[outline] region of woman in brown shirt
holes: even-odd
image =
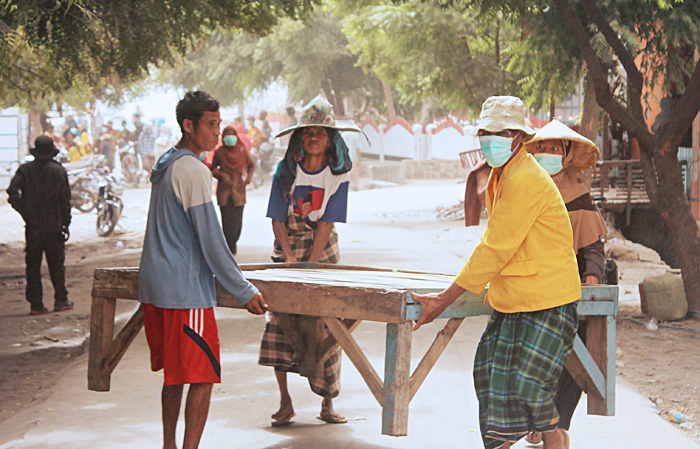
[[[236,130],[233,126],[227,126],[222,133],[222,143],[216,150],[212,162],[211,168],[213,176],[218,180],[217,191],[217,201],[221,212],[223,232],[230,250],[234,256],[237,252],[237,242],[241,234],[243,210],[246,202],[246,187],[251,181],[255,167],[250,155],[242,142],[238,137]]]

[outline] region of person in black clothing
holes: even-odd
[[[72,309],[74,305],[67,297],[68,293],[65,284],[65,243],[69,237],[69,226],[71,221],[70,188],[66,171],[62,165],[52,158],[59,152],[50,136],[40,136],[35,141],[35,147],[29,150],[35,159],[20,166],[13,177],[7,190],[10,205],[20,213],[25,223],[25,232],[26,244],[25,253],[27,289],[26,298],[30,305],[30,315],[36,315],[50,312],[43,304],[41,274],[41,263],[45,252],[50,275],[54,290],[54,312]]]

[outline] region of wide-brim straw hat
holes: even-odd
[[[567,140],[573,142],[570,151],[572,154],[572,164],[581,171],[586,170],[594,166],[596,162],[600,157],[600,152],[596,144],[587,138],[573,130],[563,123],[557,120],[553,120],[537,131],[533,137],[526,143],[526,147],[530,147],[534,145],[539,141],[555,139]]]
[[[481,112],[476,125],[476,131],[484,130],[490,132],[498,132],[509,129],[521,130],[530,135],[535,133],[534,129],[527,118],[527,108],[521,99],[513,96],[491,96],[483,103]]]
[[[301,117],[298,123],[279,132],[275,138],[285,135],[301,128],[318,126],[335,129],[339,131],[347,131],[362,132],[360,128],[352,122],[348,122],[335,119],[333,105],[319,95],[312,100],[303,108]]]

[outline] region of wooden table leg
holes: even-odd
[[[387,323],[386,340],[385,369],[382,410],[382,434],[394,436],[407,436],[408,412],[410,397],[410,367],[412,332],[412,321],[401,323]]]
[[[605,316],[588,316],[587,340],[586,345],[591,356],[603,373],[605,380],[605,396],[601,398],[594,395],[588,395],[588,414],[611,416],[615,415],[615,361],[616,341],[615,317],[607,315]]]
[[[113,337],[116,303],[116,299],[113,299],[93,296],[91,307],[89,352],[88,375],[88,389],[94,391],[110,391],[110,375],[104,367],[104,361]]]

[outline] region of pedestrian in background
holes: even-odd
[[[246,187],[251,182],[255,169],[255,165],[244,145],[238,138],[236,130],[233,126],[228,126],[222,132],[222,144],[218,146],[214,154],[211,167],[212,175],[218,180],[216,193],[221,215],[223,231],[230,251],[235,256],[237,252],[237,244],[242,230],[243,212],[246,201]]]
[[[20,166],[13,177],[7,190],[10,205],[22,216],[25,223],[26,246],[25,250],[26,274],[26,299],[30,304],[30,314],[35,315],[49,313],[48,309],[44,306],[41,276],[41,261],[45,253],[54,292],[54,311],[62,311],[71,309],[75,306],[68,298],[68,294],[65,284],[65,243],[69,237],[69,226],[71,221],[70,188],[65,168],[52,158],[59,152],[52,138],[47,136],[40,136],[35,141],[35,146],[29,150],[35,159]]]

